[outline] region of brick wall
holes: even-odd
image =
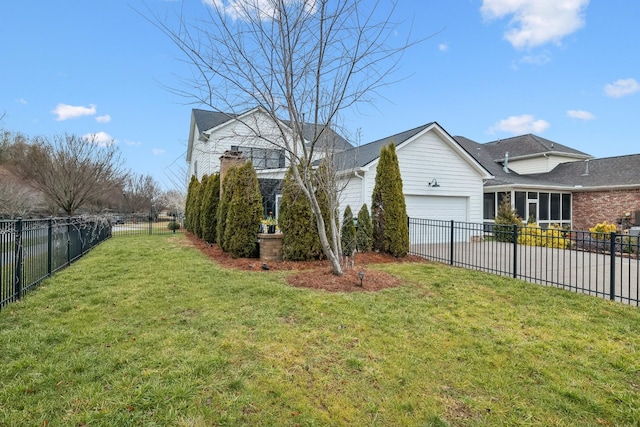
[[[593,192],[574,192],[572,195],[572,228],[576,230],[586,230],[604,221],[611,223],[615,223],[617,219],[622,217],[625,212],[630,212],[633,221],[636,211],[640,211],[640,189],[633,189],[631,190],[599,191]]]
[[[264,234],[260,233],[258,234],[260,253],[260,260],[264,261],[281,260],[283,259],[282,249],[283,239],[283,233],[268,234]]]

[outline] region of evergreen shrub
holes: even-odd
[[[356,234],[357,250],[360,252],[365,252],[370,251],[372,247],[373,231],[373,227],[371,222],[371,218],[367,204],[364,204],[361,208],[358,214],[357,219],[357,227]]]
[[[382,148],[376,172],[375,183],[372,199],[373,249],[384,253],[388,253],[396,257],[405,257],[409,249],[409,236],[408,219],[406,211],[406,205],[402,187],[402,180],[397,156],[394,143],[390,142],[388,146]]]
[[[225,249],[235,258],[244,257],[254,257],[258,256],[257,234],[260,229],[263,210],[262,197],[256,172],[250,160],[236,169],[234,180],[235,184],[232,196],[229,202],[226,218],[226,225],[224,233]]]
[[[291,261],[305,261],[319,259],[323,253],[317,230],[317,224],[308,199],[295,181],[291,167],[287,173],[283,183],[281,205],[278,220],[279,227],[283,234],[283,259]]]
[[[353,214],[350,206],[347,205],[344,212],[343,216],[343,220],[341,230],[341,243],[343,255],[348,257],[352,256],[356,249],[356,228],[354,222]]]

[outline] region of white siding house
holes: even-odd
[[[395,144],[401,173],[408,215],[413,218],[482,222],[483,194],[483,183],[493,176],[437,123],[434,122],[354,148],[344,140],[334,152],[334,164],[341,180],[339,199],[341,214],[348,204],[356,216],[364,203],[371,209],[371,200],[381,148],[391,142]],[[276,136],[281,129],[264,113],[256,108],[242,116],[236,116],[197,110],[193,110],[187,155],[190,176],[195,176],[199,179],[205,174],[211,174],[219,171],[219,159],[225,151],[239,149],[247,158],[255,150],[263,158],[257,162],[252,158],[260,179],[269,183],[270,195],[262,194],[265,201],[265,210],[277,212],[279,205],[278,185],[273,183],[283,179],[289,164],[286,153],[282,153],[284,159],[275,154],[274,145],[264,145],[262,135]],[[249,130],[246,124],[249,120],[260,132]]]
[[[365,202],[370,208],[380,149],[391,142],[395,144],[401,173],[408,215],[413,218],[418,218],[482,222],[483,182],[493,177],[451,137],[435,122],[421,127],[382,139],[340,154],[343,159],[352,159],[353,168],[344,177],[346,182],[341,200],[341,209],[348,203],[356,214]]]
[[[242,115],[235,116],[221,113],[216,113],[199,110],[193,110],[187,155],[188,175],[201,179],[203,175],[209,175],[219,172],[220,164],[220,157],[227,151],[242,151],[245,158],[252,159],[255,169],[285,169],[288,165],[284,151],[269,141],[281,141],[280,129],[265,113],[258,109],[254,109]]]

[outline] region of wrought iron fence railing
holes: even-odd
[[[588,294],[636,306],[640,305],[640,253],[639,238],[635,235],[556,229],[557,228],[542,229],[532,226],[499,225],[409,218],[410,238],[410,253],[455,266],[478,270],[500,275],[506,275],[531,282]]]
[[[66,267],[99,243],[111,236],[111,226],[108,220],[98,217],[71,217],[64,218],[0,220],[0,309],[8,303],[21,298],[24,294],[38,285],[41,281],[60,269]]]
[[[182,219],[174,215],[127,214],[110,214],[108,218],[112,225],[112,233],[114,237],[124,236],[147,235],[164,234],[182,232],[184,228]]]
[[[136,214],[110,214],[91,217],[78,217],[64,218],[0,220],[0,309],[7,304],[21,298],[25,293],[34,288],[44,279],[60,269],[69,265],[99,243],[110,237],[173,233],[183,231],[181,220],[175,216]]]

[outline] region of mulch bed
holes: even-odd
[[[224,252],[215,244],[208,244],[191,233],[186,233],[187,238],[191,244],[219,264],[227,268],[249,271],[257,271],[267,274],[276,271],[293,271],[286,279],[291,286],[307,288],[320,289],[331,292],[349,292],[376,291],[399,286],[403,283],[391,274],[367,268],[370,264],[416,262],[428,262],[423,258],[411,255],[401,258],[396,258],[390,255],[373,252],[361,253],[356,253],[354,257],[353,268],[344,268],[342,277],[332,274],[330,263],[326,260],[300,262],[284,261],[270,261],[266,262],[253,258],[232,258],[230,254]],[[364,272],[364,277],[360,286],[359,272]]]

